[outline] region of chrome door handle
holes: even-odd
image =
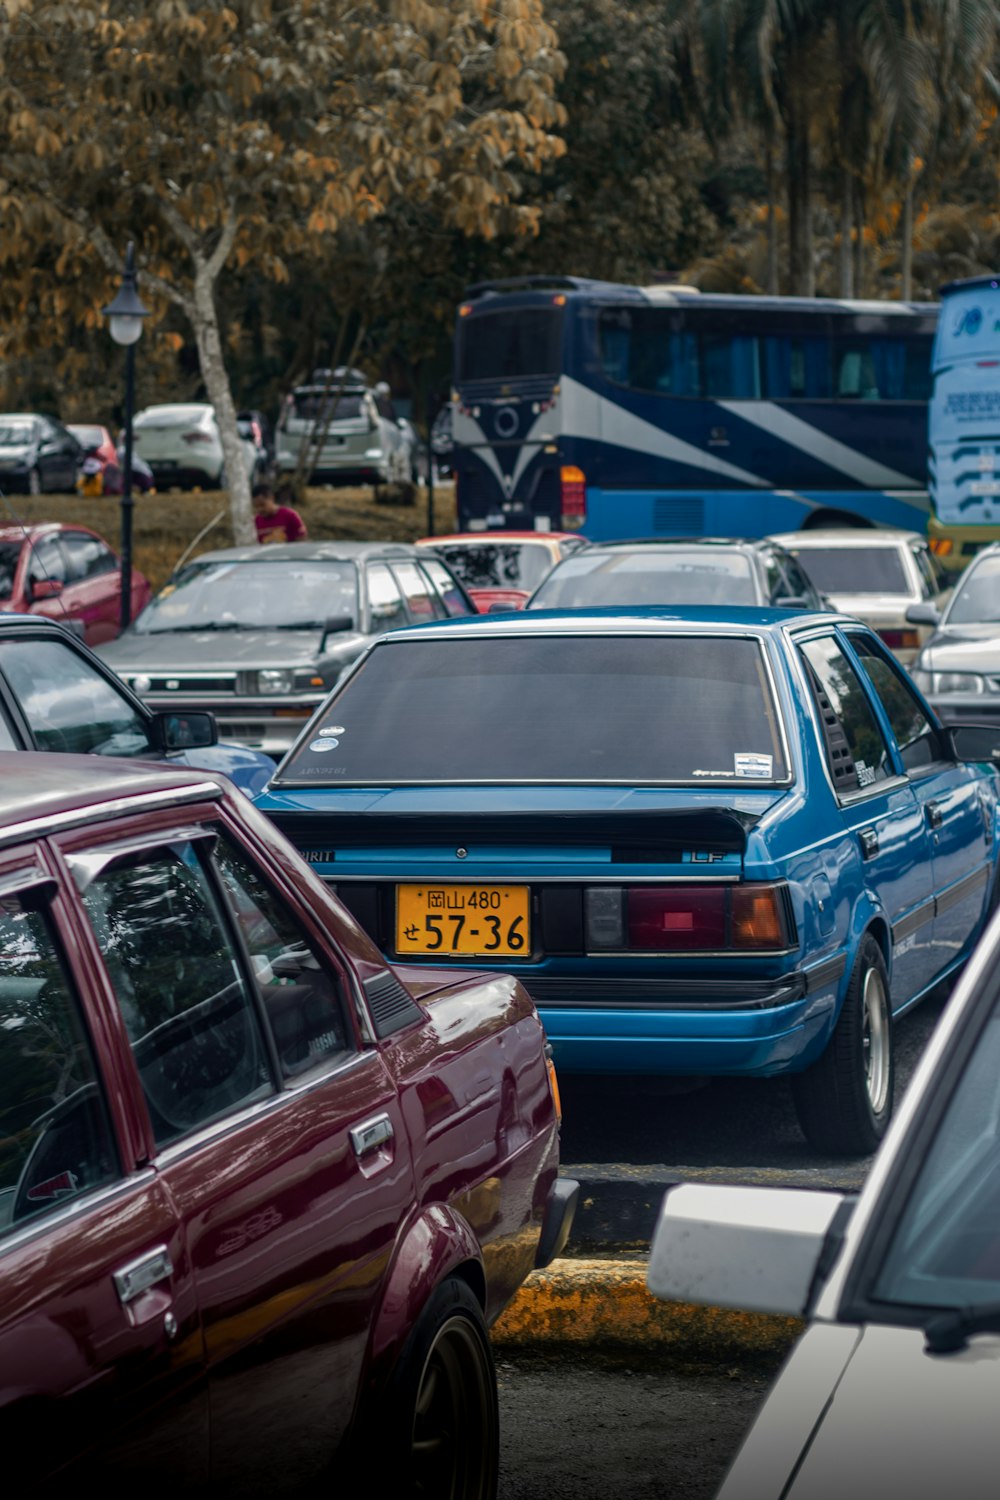
[[[168,1279],[173,1275],[173,1266],[167,1246],[159,1247],[113,1272],[112,1277],[120,1302],[126,1306],[155,1284]]]
[[[944,816],[939,805],[934,802],[929,802],[925,804],[925,811],[929,826],[933,829],[939,828],[942,824],[944,820]]]
[[[360,1158],[376,1150],[382,1145],[393,1138],[394,1130],[388,1114],[381,1114],[357,1126],[349,1128],[349,1135],[355,1155]]]
[[[862,857],[867,860],[876,856],[879,851],[879,843],[877,831],[872,828],[864,828],[859,831],[859,839],[861,847]]]

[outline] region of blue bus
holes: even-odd
[[[941,309],[932,356],[932,391],[929,416],[929,489],[933,508],[929,529],[930,546],[948,569],[961,570],[981,547],[1000,538],[1000,276],[988,275],[951,282],[940,289]]]
[[[927,423],[931,347],[937,315],[936,305],[712,294],[677,286],[641,288],[569,277],[529,277],[470,286],[456,322],[452,420],[459,529],[584,530],[591,540],[652,536],[758,535],[828,524],[873,524],[927,530]]]

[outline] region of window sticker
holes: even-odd
[[[743,777],[771,779],[772,775],[773,758],[770,754],[760,753],[742,753],[736,752],[734,756],[735,775]]]
[[[333,737],[341,735],[345,732],[344,726],[330,726],[322,728],[318,731],[319,737]]]
[[[324,753],[336,749],[339,744],[339,738],[329,738],[315,740],[309,745],[309,749],[313,752],[318,753]]]

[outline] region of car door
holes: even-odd
[[[12,1494],[97,1481],[147,1492],[151,1478],[177,1493],[207,1478],[208,1446],[205,1364],[193,1278],[178,1214],[163,1180],[138,1152],[127,1072],[109,1038],[96,967],[70,893],[60,889],[59,869],[40,847],[4,856],[0,865],[0,939],[4,960],[0,975],[0,1427],[5,1475]]]
[[[936,910],[933,941],[940,969],[957,959],[976,930],[984,910],[994,860],[992,813],[981,795],[982,772],[973,765],[954,761],[909,683],[871,637],[856,631],[846,635],[874,689],[899,747],[901,759],[921,809],[930,838]]]
[[[98,537],[86,532],[64,531],[60,536],[66,560],[66,586],[62,597],[68,610],[74,618],[82,622],[86,644],[93,646],[115,638],[119,632],[121,576],[118,559]]]
[[[935,897],[930,831],[923,809],[910,782],[896,762],[894,748],[878,718],[868,682],[837,633],[827,630],[798,638],[814,700],[829,773],[838,802],[841,825],[855,843],[861,859],[864,885],[889,919],[893,949],[890,973],[892,1008],[899,1009],[930,984],[941,966],[934,948]]]
[[[347,974],[303,912],[277,888],[239,838],[215,824],[195,823],[109,847],[70,852],[108,969],[148,1107],[151,1157],[176,1204],[186,1231],[204,1327],[210,1383],[213,1467],[216,1493],[278,1495],[319,1479],[353,1414],[372,1318],[398,1230],[413,1200],[409,1146],[394,1086],[377,1047],[361,1047],[352,1016]]]

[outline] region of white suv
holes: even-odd
[[[391,406],[388,385],[371,388],[360,370],[340,368],[314,370],[310,382],[297,387],[287,396],[276,429],[276,464],[280,473],[295,471],[304,445],[310,447],[310,480],[341,485],[370,484],[377,488],[391,484],[406,484],[411,480],[410,447]]]

